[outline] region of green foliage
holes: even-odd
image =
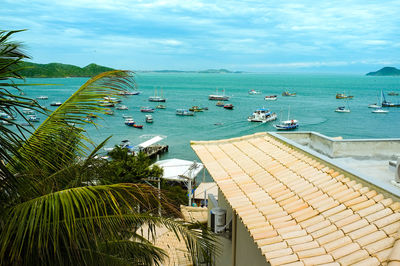
[[[207,230],[199,230],[197,226],[173,219],[181,215],[164,195],[148,185],[127,183],[109,184],[98,184],[104,175],[111,173],[104,170],[105,162],[94,157],[105,142],[94,148],[89,148],[93,144],[86,136],[81,126],[86,123],[85,118],[90,112],[100,115],[105,111],[96,104],[105,96],[117,94],[121,90],[135,87],[133,72],[116,70],[100,74],[87,82],[62,105],[58,108],[26,139],[23,135],[24,127],[17,127],[21,132],[13,132],[0,124],[0,265],[131,265],[160,265],[165,253],[143,237],[139,229],[144,227],[148,228],[150,236],[154,236],[157,227],[162,226],[168,229],[184,240],[194,263],[214,248],[214,236]],[[21,60],[27,57],[20,51],[20,44],[9,41],[11,35],[18,31],[8,32],[0,31],[0,111],[13,113],[24,107],[41,109],[30,99],[17,96],[18,88],[11,78],[23,78],[20,74]],[[161,204],[162,213],[170,218],[155,216]]]
[[[101,73],[114,70],[111,68],[98,65],[93,63],[81,68],[77,66],[66,64],[57,63],[41,64],[34,63],[28,62],[23,62],[22,66],[25,68],[21,72],[22,75],[26,77],[43,78],[69,77],[93,77]]]

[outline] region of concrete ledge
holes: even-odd
[[[358,181],[363,184],[373,188],[388,197],[395,198],[398,202],[400,199],[400,188],[376,178],[363,174],[356,170],[333,160],[333,159],[325,155],[320,153],[309,147],[304,146],[289,138],[284,137],[289,134],[297,134],[295,133],[287,133],[267,132],[272,136],[286,143],[290,146],[297,149],[307,153],[318,160],[318,159],[328,166],[336,170],[345,174],[350,178]],[[339,140],[334,140],[318,133],[312,132],[298,132],[303,135],[312,134],[318,135],[322,137],[328,141],[334,142]],[[360,144],[370,140],[360,140]],[[400,142],[400,140],[395,140]],[[396,150],[399,151],[400,149]]]
[[[384,139],[343,139],[335,137],[335,138],[328,137],[317,132],[307,131],[303,132],[283,132],[275,133],[302,145],[307,146],[331,158],[349,157],[358,158],[372,158],[393,160],[400,156],[400,138]]]

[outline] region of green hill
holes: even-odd
[[[400,75],[400,70],[394,67],[385,67],[375,72],[370,72],[365,75],[369,76],[396,76]]]
[[[114,69],[94,64],[90,64],[82,68],[72,65],[58,63],[40,64],[32,63],[28,62],[24,62],[21,66],[28,67],[20,72],[25,77],[44,78],[67,77],[92,77],[103,72],[112,70]]]

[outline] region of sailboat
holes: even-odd
[[[225,90],[223,90],[223,95],[219,95],[218,92],[218,88],[216,91],[216,94],[212,95],[209,95],[209,100],[225,101],[228,101],[230,97],[225,95]]]
[[[349,113],[350,111],[350,109],[347,101],[347,108],[346,110],[346,106],[340,106],[334,111],[336,112],[345,113]]]
[[[381,104],[382,104],[382,107],[400,107],[400,103],[393,103],[389,101],[386,100],[384,95],[382,91],[383,100]]]
[[[383,93],[381,90],[381,95],[380,100],[377,96],[377,99],[380,104],[377,103],[371,104],[368,105],[368,108],[382,108],[382,97]]]
[[[290,116],[290,107],[289,105],[288,113],[288,119],[285,121],[281,121],[280,124],[277,124],[273,126],[278,130],[292,130],[298,128],[298,121],[293,119],[292,120],[289,118]]]
[[[162,89],[161,92],[161,96],[157,96],[157,90],[155,87],[155,91],[154,96],[150,96],[149,99],[150,102],[166,102],[166,99],[162,97]]]

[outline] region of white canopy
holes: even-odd
[[[143,148],[149,147],[149,146],[154,144],[164,139],[164,138],[160,136],[156,136],[138,145],[138,147],[142,149]]]
[[[208,194],[213,194],[216,199],[218,199],[218,188],[215,182],[202,182],[196,189],[194,192],[194,194],[193,198],[196,199],[204,199],[204,192],[206,192],[206,199],[208,199]]]
[[[168,180],[184,182],[188,181],[188,179],[193,180],[203,168],[203,164],[194,161],[190,161],[178,159],[169,159],[165,160],[157,161],[155,164],[161,167],[164,171],[163,178]]]

